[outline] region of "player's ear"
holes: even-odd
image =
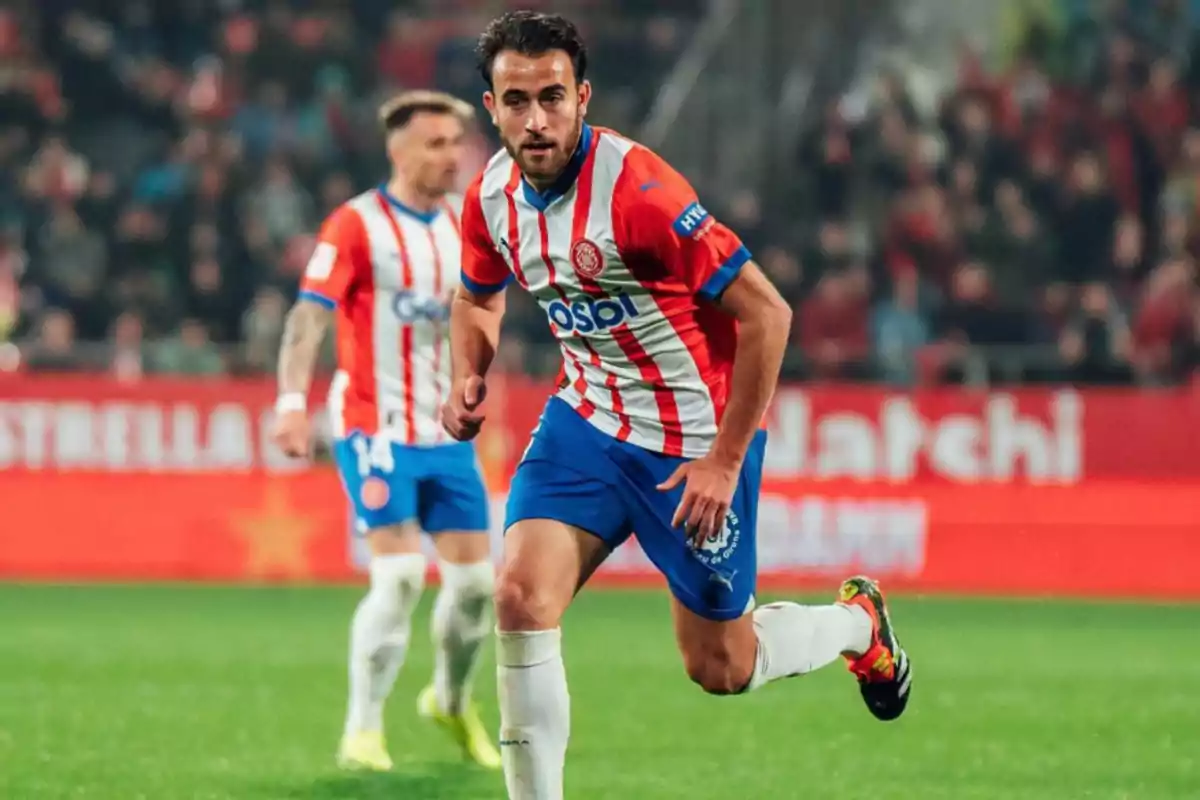
[[[578,90],[579,98],[579,109],[581,115],[586,116],[591,94],[591,82],[585,79],[580,85]]]
[[[394,129],[387,133],[385,144],[385,148],[389,158],[393,163],[398,161],[403,150],[403,129]]]
[[[485,91],[483,95],[483,100],[484,106],[489,115],[494,126],[498,126],[498,116],[496,108],[495,95],[490,91]]]

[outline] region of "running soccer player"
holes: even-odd
[[[328,396],[338,470],[370,550],[370,587],[353,616],[350,640],[348,713],[337,760],[346,769],[390,770],[383,732],[383,708],[409,646],[412,614],[423,590],[428,565],[421,549],[420,530],[433,537],[441,580],[431,622],[436,653],[433,681],[419,696],[419,712],[446,727],[471,760],[498,769],[501,759],[469,696],[479,650],[489,630],[494,571],[489,552],[488,502],[472,446],[448,438],[438,416],[450,385],[447,323],[448,302],[460,276],[460,198],[451,196],[471,106],[451,96],[423,91],[404,94],[384,105],[380,112],[392,174],[389,181],[346,202],[327,218],[304,275],[298,300],[288,316],[279,362],[276,440],[292,456],[306,455],[310,444],[306,400],[319,347],[330,322],[335,319],[338,368]]]
[[[837,602],[823,607],[777,602],[755,609],[757,496],[766,440],[760,424],[775,387],[790,324],[790,310],[733,233],[705,212],[687,181],[649,150],[609,130],[584,123],[591,91],[585,76],[587,52],[574,26],[561,16],[515,11],[491,22],[479,41],[480,68],[488,87],[483,99],[505,145],[466,192],[463,215],[463,277],[450,314],[454,382],[442,418],[454,438],[469,440],[485,421],[484,379],[496,351],[506,286],[512,278],[538,300],[561,346],[565,367],[558,391],[548,402],[510,487],[503,563],[496,589],[501,751],[509,796],[517,800],[557,800],[563,796],[563,771],[569,733],[569,697],[560,644],[560,618],[576,592],[609,553],[635,531],[642,548],[670,583],[676,636],[687,674],[710,694],[738,694],[784,677],[804,674],[845,656],[872,714],[886,721],[904,712],[912,673],[890,624],[884,598],[874,583],[860,576],[843,582]]]

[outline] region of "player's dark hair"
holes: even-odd
[[[492,70],[494,60],[501,51],[510,50],[525,56],[536,57],[555,50],[563,50],[569,57],[573,66],[576,82],[584,80],[587,63],[587,48],[575,25],[563,16],[525,10],[507,12],[491,22],[480,36],[476,49],[478,70],[490,89],[493,85]]]

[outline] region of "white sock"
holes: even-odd
[[[856,606],[838,604],[819,606],[807,606],[789,602],[778,602],[759,607],[752,614],[758,641],[758,649],[754,674],[747,689],[752,690],[779,679],[809,673],[834,661],[843,653],[861,654],[869,648],[873,624],[867,612]]]
[[[563,800],[563,773],[570,726],[570,703],[565,671],[561,655],[561,633],[559,629],[534,632],[498,632],[497,656],[499,700],[501,715],[501,751],[509,800]]]
[[[351,628],[349,667],[349,700],[345,729],[347,733],[383,730],[383,706],[404,660],[409,639],[412,614],[419,600],[424,585],[426,558],[419,554],[373,556],[370,565],[370,589],[356,609]]]
[[[439,561],[439,570],[442,584],[433,609],[432,628],[435,651],[434,685],[439,707],[444,713],[461,714],[470,699],[470,690],[481,647],[488,633],[494,581],[494,568],[491,560],[469,564],[457,564]]]

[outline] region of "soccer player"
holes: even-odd
[[[464,441],[477,434],[485,418],[485,375],[496,351],[507,283],[513,279],[537,299],[561,345],[565,365],[558,391],[548,402],[510,487],[503,563],[496,589],[501,751],[509,796],[517,800],[556,800],[563,796],[563,768],[569,733],[569,698],[560,645],[560,618],[574,595],[608,553],[635,531],[644,551],[669,582],[677,641],[688,675],[710,694],[736,694],[846,658],[872,714],[883,720],[900,716],[908,700],[912,672],[889,622],[885,601],[874,582],[858,576],[843,583],[836,603],[816,607],[781,601],[755,608],[755,512],[766,437],[759,425],[774,390],[790,325],[790,310],[733,233],[706,213],[687,182],[654,153],[616,133],[584,123],[592,88],[585,79],[586,49],[575,27],[561,16],[516,11],[493,20],[479,41],[480,70],[489,87],[483,99],[505,145],[466,192],[463,214],[463,277],[450,314],[454,382],[442,417],[449,433]]]
[[[447,327],[448,301],[460,277],[460,199],[449,194],[456,180],[465,128],[473,112],[467,103],[445,94],[421,91],[403,94],[383,106],[380,113],[392,175],[385,183],[346,202],[326,219],[302,280],[298,301],[288,315],[279,362],[276,439],[288,454],[302,457],[310,448],[306,401],[318,348],[331,321],[335,320],[338,367],[328,398],[338,470],[370,550],[370,588],[354,614],[350,638],[348,711],[338,759],[344,768],[386,770],[392,767],[383,736],[383,708],[409,646],[411,617],[424,587],[427,564],[421,549],[420,530],[433,537],[441,580],[432,620],[436,659],[433,681],[419,696],[419,712],[447,728],[470,758],[482,765],[499,769],[500,757],[469,695],[480,647],[489,631],[494,572],[489,551],[488,502],[472,446],[449,439],[438,418],[450,384]]]

